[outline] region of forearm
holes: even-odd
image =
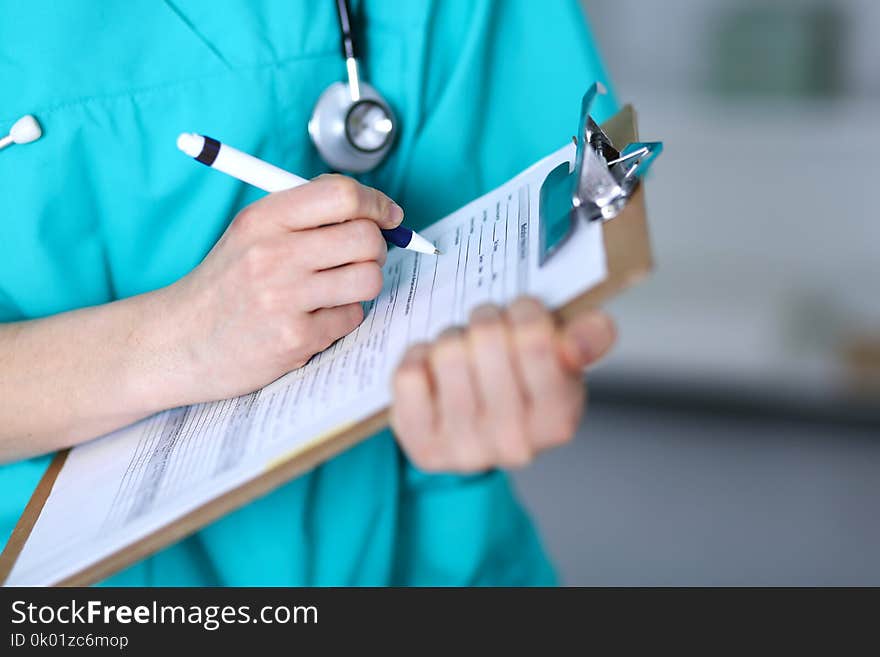
[[[176,333],[182,322],[173,316],[166,289],[107,304],[64,313],[43,319],[0,325],[0,462],[6,462],[56,450],[93,438],[165,408],[186,403],[188,385],[186,363],[180,352],[182,342]]]
[[[385,195],[342,176],[328,175],[297,188],[269,195],[242,211],[196,269],[167,288],[114,303],[78,310],[39,320],[0,325],[0,463],[47,452],[93,438],[166,408],[240,395],[258,389],[304,363],[358,326],[363,317],[362,302],[375,298],[382,287],[381,267],[388,252],[379,229],[399,226],[403,212]]]

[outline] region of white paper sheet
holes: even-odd
[[[121,549],[178,518],[215,497],[262,474],[274,462],[343,427],[367,418],[389,404],[391,373],[409,343],[431,339],[451,325],[464,323],[471,309],[483,302],[507,303],[525,292],[556,308],[601,281],[607,275],[600,225],[579,225],[568,243],[543,266],[538,268],[538,192],[547,173],[561,162],[573,159],[574,146],[567,146],[488,194],[421,231],[443,252],[438,258],[393,248],[384,267],[385,285],[379,297],[368,305],[363,325],[308,363],[259,391],[238,398],[166,411],[72,450],[6,584],[31,585],[54,583]]]

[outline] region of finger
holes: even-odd
[[[472,313],[468,333],[470,354],[483,407],[481,433],[495,437],[493,447],[495,462],[504,467],[520,467],[530,461],[532,453],[525,430],[527,400],[523,391],[523,385],[514,367],[510,336],[501,311],[495,306],[486,305],[476,308]]]
[[[520,299],[510,306],[508,316],[511,322],[515,359],[529,399],[529,432],[533,444],[541,447],[558,444],[570,438],[576,428],[583,402],[584,389],[579,375],[573,375],[563,367],[556,327],[551,315],[540,303],[532,299]]]
[[[317,272],[311,275],[301,291],[306,311],[337,306],[374,299],[381,291],[383,283],[382,271],[377,262],[363,262],[350,264],[335,268]]]
[[[562,332],[562,340],[565,366],[570,370],[576,372],[581,372],[585,367],[596,363],[608,353],[616,340],[616,327],[610,316],[601,311],[592,311],[575,317],[564,328]]]
[[[403,218],[403,210],[383,193],[375,189],[362,185],[352,178],[335,174],[321,176],[310,182],[293,189],[276,192],[253,204],[252,211],[258,217],[270,218],[288,230],[299,230],[348,221],[354,219],[370,219],[383,228],[392,228],[400,224]]]
[[[291,245],[297,259],[309,270],[316,271],[334,268],[345,264],[374,261],[383,266],[387,256],[387,245],[377,225],[370,220],[358,219],[340,224],[336,224],[297,232],[291,235]]]
[[[491,454],[489,449],[478,434],[477,417],[481,405],[470,364],[467,344],[462,329],[451,329],[444,332],[436,341],[429,355],[429,360],[436,392],[440,427],[455,468],[462,471],[473,471],[481,469],[488,465]]]
[[[324,350],[339,339],[349,334],[359,326],[364,316],[363,306],[359,303],[352,303],[331,308],[324,308],[314,311],[310,316],[312,323],[311,332],[316,342],[314,349],[315,352]]]
[[[419,344],[409,348],[395,372],[393,383],[394,398],[391,408],[390,419],[391,425],[402,447],[412,461],[422,469],[431,470],[441,464],[437,457],[441,455],[437,441],[437,416],[436,403],[428,359],[430,350],[427,345]]]

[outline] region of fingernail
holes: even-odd
[[[458,326],[452,326],[445,329],[438,335],[437,339],[439,340],[456,338],[460,336],[463,332],[462,328]]]
[[[427,357],[428,347],[422,343],[412,345],[406,352],[400,364],[414,364],[425,361]]]
[[[603,313],[596,313],[582,319],[579,323],[577,330],[572,331],[572,336],[583,363],[591,363],[604,354],[613,336],[613,326],[609,317]]]
[[[501,314],[497,306],[490,304],[481,304],[473,309],[471,313],[471,322],[492,321],[497,320]]]
[[[512,322],[516,324],[522,324],[531,322],[540,318],[545,312],[539,302],[531,299],[522,299],[513,303],[508,310],[508,314]]]
[[[391,225],[396,226],[403,222],[404,214],[403,209],[397,204],[391,201],[386,217],[386,219]]]

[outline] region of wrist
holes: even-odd
[[[179,283],[126,300],[135,306],[124,351],[127,355],[125,376],[130,392],[145,414],[149,414],[198,401],[198,373],[191,322],[192,312],[186,312]]]

